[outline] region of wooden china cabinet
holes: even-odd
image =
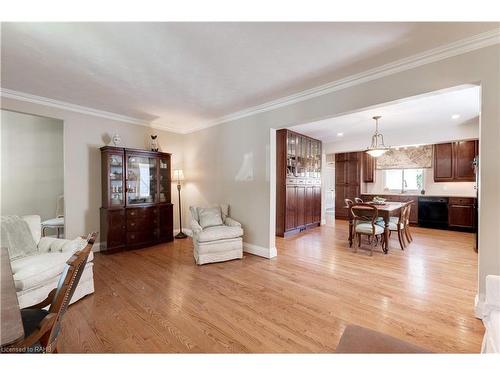
[[[100,219],[101,251],[116,251],[143,247],[173,240],[173,206],[171,202],[171,155],[166,153],[106,146],[101,148],[102,194],[102,206],[100,212]]]
[[[319,226],[321,221],[321,161],[322,145],[320,141],[286,129],[281,129],[276,132],[277,149],[276,154],[276,234],[282,237],[299,232],[311,227]]]

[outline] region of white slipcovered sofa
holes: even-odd
[[[242,243],[243,230],[240,223],[229,217],[229,207],[226,203],[219,205],[213,205],[207,208],[197,207],[190,207],[192,236],[194,245],[194,256],[195,260],[198,265],[209,263],[220,262],[235,259],[241,259],[243,256],[243,241]]]
[[[73,240],[60,239],[51,237],[41,237],[41,218],[37,215],[30,215],[21,217],[28,225],[32,236],[37,246],[37,252],[24,257],[18,258],[11,261],[11,265],[20,308],[31,306],[44,300],[52,289],[56,287],[67,260],[71,257],[73,253],[86,247],[86,240],[81,238]],[[87,264],[82,275],[78,286],[72,298],[71,303],[75,302],[85,296],[94,292],[93,271],[93,253],[91,252],[88,258]]]
[[[482,321],[486,329],[482,347],[482,353],[500,353],[500,276],[494,275],[488,275],[486,278],[486,295]]]

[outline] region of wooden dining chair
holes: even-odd
[[[389,235],[393,232],[398,232],[398,238],[401,249],[404,250],[406,246],[405,239],[405,232],[407,227],[409,223],[409,213],[408,215],[409,208],[412,202],[406,202],[401,208],[398,216],[391,216],[389,219],[389,224],[388,228],[390,232]]]
[[[360,203],[364,203],[364,202],[361,198],[357,197],[355,197],[354,200],[354,202],[358,204]]]
[[[405,224],[404,233],[406,238],[408,242],[412,242],[413,240],[410,229],[410,217],[412,205],[413,205],[414,201],[412,200],[407,203],[407,209],[406,213]]]
[[[346,198],[344,200],[346,206],[350,208],[354,203],[353,200]]]
[[[376,222],[378,215],[378,210],[376,206],[364,203],[359,203],[351,206],[350,208],[353,221],[353,234],[355,246],[353,251],[356,252],[361,245],[361,236],[364,235],[368,236],[370,246],[370,256],[373,256],[373,248],[377,246],[378,242],[378,235],[382,238],[381,242],[383,246],[383,238],[384,228],[376,224]],[[371,238],[376,238],[376,241],[372,241]]]
[[[87,262],[87,260],[98,233],[91,233],[87,238],[87,244],[85,248],[79,251],[75,252],[67,262],[59,280],[57,287],[50,292],[45,300],[27,308],[21,309],[21,314],[25,336],[24,338],[10,346],[12,352],[25,353],[57,353],[57,341],[61,328],[61,322],[76,289]],[[45,311],[46,306],[51,306]]]

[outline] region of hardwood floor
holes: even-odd
[[[385,256],[380,249],[371,258],[368,251],[361,250],[355,254],[347,246],[347,222],[336,221],[334,226],[324,226],[287,239],[277,238],[278,257],[270,260],[247,254],[242,260],[199,266],[194,264],[190,239],[140,250],[107,255],[96,254],[94,271],[96,292],[71,306],[65,317],[59,347],[60,352],[194,352],[198,353],[259,352],[333,352],[346,324],[357,324],[389,334],[436,352],[479,352],[484,331],[481,321],[474,318],[473,303],[476,291],[477,256],[472,249],[473,234],[418,228],[413,228],[413,242],[404,253],[397,248],[397,238],[391,237],[391,251]]]

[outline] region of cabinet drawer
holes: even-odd
[[[449,200],[449,205],[474,205],[475,200],[474,198],[462,197],[450,197]]]
[[[143,207],[139,208],[127,208],[126,213],[127,217],[127,221],[128,219],[139,218],[146,218],[155,216],[158,212],[158,208],[156,207]]]
[[[158,220],[157,216],[151,215],[152,216],[140,217],[131,217],[127,218],[127,231],[150,231],[156,229],[158,226]]]
[[[157,238],[157,231],[140,231],[138,232],[128,232],[127,235],[127,245],[141,244],[150,242],[154,242]]]

